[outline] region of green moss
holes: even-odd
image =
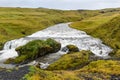
[[[120,75],[120,61],[104,60],[97,60],[99,61],[94,61],[90,63],[90,64],[85,67],[81,69],[80,68],[80,73],[82,71],[83,72],[87,72],[91,73],[89,72],[94,73],[106,74],[113,75]]]
[[[46,40],[46,43],[52,47],[51,53],[53,53],[59,51],[61,47],[60,43],[59,43],[55,41],[52,41],[54,40],[50,38]]]
[[[45,71],[37,68],[35,67],[30,67],[30,71],[28,75],[27,73],[24,78],[23,76],[23,80],[60,80],[59,77],[60,76],[57,76],[53,73],[49,71]]]
[[[37,58],[50,53],[54,53],[60,50],[61,46],[61,44],[52,39],[46,39],[48,40],[43,41],[45,40],[35,40],[30,42],[23,46],[18,47],[16,50],[18,52],[19,56],[15,58],[14,62],[17,63],[25,62],[27,60],[33,60]]]
[[[92,53],[88,51],[81,51],[79,52],[68,54],[63,55],[60,59],[55,62],[48,67],[47,70],[61,70],[74,69],[82,67],[88,63],[89,63],[89,55]]]
[[[68,48],[69,52],[67,53],[75,52],[79,52],[79,48],[77,46],[73,45],[67,45],[66,47]]]
[[[3,63],[8,64],[15,62],[14,61],[14,59],[10,58],[8,59]]]
[[[100,15],[90,18],[87,20],[85,20],[77,22],[71,24],[71,27],[81,30],[83,30],[87,32],[89,34],[95,37],[102,39],[102,40],[104,43],[105,44],[113,48],[115,50],[109,55],[112,55],[114,57],[120,57],[118,54],[118,50],[120,49],[120,40],[119,42],[120,38],[120,34],[119,36],[120,29],[120,25],[119,20],[120,22],[120,18],[119,14],[116,13],[110,14],[109,15],[105,13],[104,15]],[[89,21],[89,25],[88,23]]]
[[[116,57],[118,59],[120,58],[120,49],[117,50],[116,53],[113,53],[113,54],[111,53],[112,56]],[[115,54],[115,55],[114,55]]]
[[[22,55],[18,57],[16,57],[13,61],[13,63],[18,63],[25,62],[28,58],[28,56],[26,55]],[[9,63],[8,62],[8,64],[9,64]]]
[[[35,80],[33,79],[42,80],[63,80],[61,79],[66,80],[91,80],[89,79],[94,80],[109,80],[113,79],[114,80],[116,75],[116,79],[118,78],[120,74],[120,69],[119,71],[120,66],[120,62],[119,61],[105,60],[100,60],[92,62],[91,63],[86,66],[85,66],[82,68],[75,70],[53,70],[55,71],[42,70],[35,67],[31,67],[30,71],[31,70],[28,74],[26,74],[23,80],[25,79],[26,80]],[[114,77],[114,78],[111,77],[115,76]]]
[[[29,73],[24,76],[22,80],[70,80],[68,79],[73,80],[82,80],[80,78],[76,76],[77,75],[73,73],[75,72],[60,71],[54,71],[56,72],[52,71],[42,70],[35,67],[32,67],[32,69]]]

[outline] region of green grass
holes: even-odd
[[[90,33],[94,31],[94,29],[95,29],[101,25],[108,22],[110,20],[115,17],[119,15],[119,13],[111,12],[112,13],[108,13],[97,15],[97,16],[84,19],[81,21],[74,22],[71,24],[70,25],[71,27],[79,30],[82,30],[88,33],[88,34],[92,34]]]
[[[115,75],[120,75],[120,68],[119,70],[120,66],[120,61],[106,60],[97,60],[99,61],[94,61],[92,62],[88,65],[81,69],[80,70],[80,71],[85,72],[98,73],[104,74]]]
[[[120,55],[119,49],[120,51],[120,34],[119,36],[120,30],[120,25],[119,20],[120,22],[120,16],[118,16],[112,19],[106,23],[100,26],[94,30],[94,34],[93,31],[91,34],[96,37],[98,37],[102,39],[104,43],[110,46],[114,49],[115,53],[114,51],[112,55],[116,57],[119,57],[120,59],[120,56],[117,56],[116,53],[118,54],[119,53]]]
[[[30,67],[30,71],[29,73],[25,75],[23,80],[25,79],[26,80],[90,80],[88,79],[97,80],[111,80],[111,78],[114,74],[114,76],[119,76],[120,74],[120,61],[106,60],[108,61],[104,60],[98,60],[100,61],[96,61],[92,62],[86,66],[80,69],[74,70],[56,70],[50,71],[46,70],[42,70],[35,67]],[[72,62],[71,64],[73,64]]]
[[[63,55],[60,59],[55,62],[48,67],[47,70],[65,70],[74,69],[82,67],[87,64],[89,63],[89,58],[90,54],[93,54],[89,51],[81,51],[79,52],[68,54]]]
[[[87,17],[94,16],[100,14],[97,10],[95,11],[91,11],[87,10],[83,11],[79,10],[68,10],[70,11],[57,10],[41,8],[31,9],[33,8],[0,8],[0,48],[2,48],[2,46],[6,41],[18,38],[23,37],[27,35],[29,35],[35,32],[46,28],[52,25],[60,23],[69,22],[77,21]]]
[[[115,51],[111,53],[112,56],[120,58],[120,56],[118,56],[120,53],[119,51],[120,47],[120,40],[119,42],[120,38],[120,34],[119,36],[120,30],[120,22],[119,24],[120,18],[119,13],[114,13],[112,11],[110,15],[110,13],[106,13],[102,15],[100,15],[86,19],[85,20],[73,23],[70,25],[73,29],[74,28],[85,31],[89,34],[95,37],[99,38],[107,45],[113,48],[114,50]]]
[[[9,40],[10,40],[26,36],[35,32],[46,28],[52,25],[60,23],[69,22],[73,22],[70,26],[77,29],[85,31],[89,34],[95,37],[97,37],[103,40],[105,44],[109,45],[110,46],[114,49],[113,55],[116,57],[120,57],[120,35],[119,37],[120,29],[120,25],[119,20],[120,22],[120,16],[118,16],[120,11],[120,9],[113,9],[93,10],[72,10],[68,11],[58,10],[49,9],[41,8],[36,9],[20,8],[0,8],[0,48],[2,48],[4,43]],[[47,70],[42,70],[35,67],[31,67],[29,73],[24,76],[25,80],[85,80],[89,79],[96,80],[110,80],[111,75],[119,76],[120,74],[120,61],[108,60],[102,60],[94,61],[89,64],[89,52],[85,51],[81,52],[80,52],[63,55],[61,58],[54,63],[49,66]],[[33,59],[36,55],[37,48],[39,44],[38,42],[34,42],[27,45],[25,45],[21,52],[22,55],[17,58],[16,57],[16,62],[20,62],[25,60],[27,59],[25,54],[29,54],[29,56],[34,56],[32,57]],[[48,40],[47,44],[52,47],[56,48],[56,46]],[[12,61],[13,62],[14,60],[9,58],[8,63]],[[21,49],[22,47],[18,48]],[[42,46],[44,46],[43,43]],[[78,21],[76,22],[73,21]]]
[[[79,48],[77,46],[73,45],[69,44],[71,45],[67,45],[66,48],[68,48],[68,53],[77,52],[79,52]]]

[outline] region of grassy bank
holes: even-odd
[[[112,56],[119,57],[120,57],[120,35],[119,36],[120,30],[120,25],[119,20],[120,22],[120,17],[119,13],[111,12],[112,13],[107,13],[100,15],[90,18],[86,19],[82,21],[76,22],[71,24],[71,27],[74,28],[85,31],[89,34],[93,36],[101,39],[101,41],[102,39],[104,43],[108,45],[114,49],[114,53],[113,51]]]
[[[109,61],[103,60],[98,60],[100,61],[96,61],[92,62],[86,66],[80,69],[76,70],[56,70],[50,71],[46,70],[42,70],[32,66],[31,68],[30,66],[30,71],[29,73],[25,75],[23,80],[112,80],[117,79],[119,80],[120,71],[119,67],[120,69],[120,61],[116,61],[108,60]]]

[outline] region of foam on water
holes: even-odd
[[[15,57],[18,56],[17,52],[15,51],[15,47],[16,48],[23,45],[27,44],[29,41],[39,39],[43,39],[52,38],[61,43],[63,48],[64,47],[67,45],[72,44],[78,46],[79,49],[82,50],[89,50],[93,52],[96,56],[102,56],[100,57],[108,56],[108,55],[112,50],[111,48],[103,44],[101,40],[96,38],[91,37],[91,36],[86,34],[84,31],[80,31],[75,29],[73,29],[68,26],[70,24],[68,23],[64,23],[62,24],[58,24],[54,26],[52,26],[48,28],[41,31],[39,31],[33,34],[23,38],[13,40],[6,42],[4,46],[4,50],[0,51],[0,61],[5,60],[9,58]],[[50,56],[53,55],[54,54],[49,55],[49,56],[45,56],[45,58],[49,58],[44,62],[49,63],[50,58],[51,60],[53,59],[54,61],[54,58],[60,56],[58,57],[62,56],[58,54],[64,53],[59,51],[58,53],[54,53],[55,57]]]

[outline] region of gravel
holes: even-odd
[[[5,70],[1,70],[0,73],[0,80],[19,80],[23,77],[25,77],[23,76],[29,72],[29,66],[24,66],[26,67],[22,67],[17,70],[15,69],[11,71]]]

